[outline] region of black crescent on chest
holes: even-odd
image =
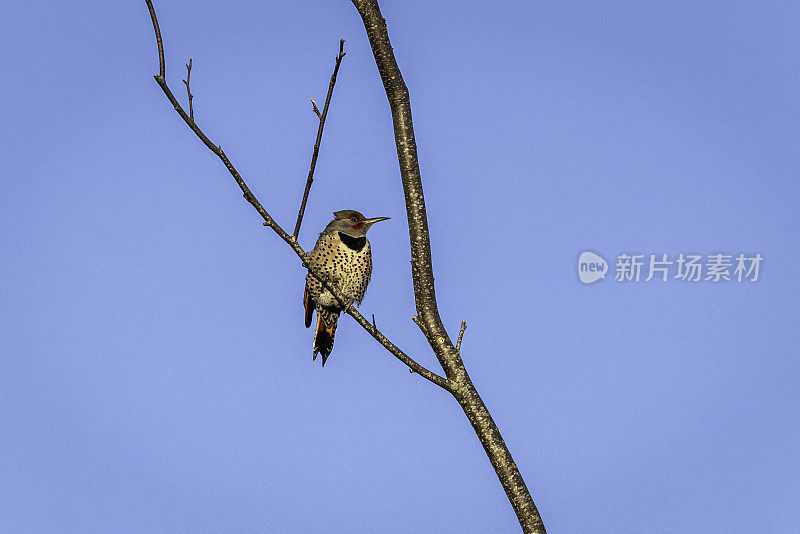
[[[349,236],[341,232],[338,232],[338,235],[341,241],[350,249],[356,252],[360,252],[366,244],[366,236],[359,237],[357,238]]]

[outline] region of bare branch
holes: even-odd
[[[424,327],[423,331],[447,377],[461,381],[464,366],[459,365],[459,356],[440,318],[436,299],[427,215],[412,120],[409,92],[396,61],[386,28],[377,0],[351,0],[361,16],[391,108],[397,152],[407,209],[411,254],[411,265],[417,315]]]
[[[345,40],[340,38],[339,48],[339,52],[335,59],[335,64],[333,72],[331,76],[325,103],[321,115],[313,99],[311,99],[313,108],[319,119],[319,125],[306,184],[293,235],[294,240],[298,238],[300,229],[313,179],[317,159],[321,142],[324,126],[328,111],[339,68],[342,60],[346,54],[343,49]]]
[[[182,80],[186,87],[188,96],[189,110],[189,116],[193,121],[193,108],[192,103],[193,95],[190,90],[190,78],[192,66],[192,60],[190,57],[188,65],[186,63],[187,73],[187,78]]]
[[[457,340],[456,347],[456,349],[459,353],[460,355],[461,349],[461,345],[464,332],[465,331],[467,326],[466,322],[462,320],[462,322],[461,326]]]
[[[545,526],[513,458],[488,410],[467,373],[457,347],[453,345],[441,321],[436,300],[428,223],[414,133],[409,92],[396,61],[388,34],[386,22],[381,13],[377,0],[351,0],[361,16],[391,110],[396,146],[407,210],[411,253],[412,275],[417,313],[415,320],[422,330],[441,365],[452,388],[453,394],[473,427],[501,483],[525,533],[545,534]]]
[[[159,74],[154,76],[156,81],[177,113],[197,136],[223,163],[243,192],[243,197],[254,207],[264,220],[263,226],[268,226],[295,251],[306,269],[323,284],[341,304],[345,301],[338,289],[330,285],[321,274],[313,270],[306,260],[307,255],[294,237],[289,235],[270,215],[253,194],[220,146],[214,144],[183,109],[168,86],[165,79],[165,66],[162,39],[152,0],[145,0],[151,16],[159,52]],[[426,379],[448,391],[453,392],[452,386],[449,381],[419,364],[388,340],[374,325],[369,323],[353,306],[349,306],[346,311],[375,339],[403,363]],[[341,50],[344,40],[340,44],[340,55],[336,57],[340,61],[344,54]],[[329,102],[326,102],[324,114]]]

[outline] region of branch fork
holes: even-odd
[[[314,271],[307,261],[308,255],[297,242],[297,238],[311,186],[326,116],[328,111],[336,78],[342,59],[346,54],[343,49],[345,41],[340,39],[339,48],[329,86],[325,104],[319,118],[319,126],[307,182],[293,236],[289,235],[270,215],[251,191],[239,173],[223,151],[221,146],[215,145],[196,124],[192,116],[186,113],[166,83],[163,44],[155,11],[151,0],[145,0],[150,13],[156,37],[159,59],[159,74],[153,76],[175,110],[194,133],[213,153],[217,155],[242,190],[243,196],[254,208],[264,220],[263,225],[269,227],[292,248],[312,275],[319,279],[340,303],[345,302],[340,291],[325,280],[320,273]],[[352,317],[375,339],[414,372],[446,390],[453,392],[450,383],[444,378],[422,366],[406,354],[384,336],[374,325],[369,323],[354,306],[347,306],[346,313]],[[189,92],[189,74],[184,82]],[[190,73],[191,59],[186,68]]]

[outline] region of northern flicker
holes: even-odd
[[[304,295],[305,321],[306,328],[310,327],[313,311],[317,310],[317,321],[313,344],[313,360],[320,352],[323,367],[332,350],[338,317],[343,310],[354,302],[361,303],[371,276],[372,265],[370,244],[366,237],[366,233],[373,224],[390,218],[386,217],[367,219],[360,212],[353,210],[342,210],[334,213],[335,219],[329,223],[319,237],[314,248],[310,253],[308,262],[317,273],[326,278],[326,282],[338,289],[344,298],[344,306],[327,290],[319,280],[310,273],[307,275]]]

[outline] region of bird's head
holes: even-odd
[[[389,219],[388,217],[382,217],[367,219],[359,212],[355,210],[341,210],[334,213],[335,219],[329,223],[328,228],[333,229],[355,238],[365,236],[370,227],[374,224],[381,221]]]

